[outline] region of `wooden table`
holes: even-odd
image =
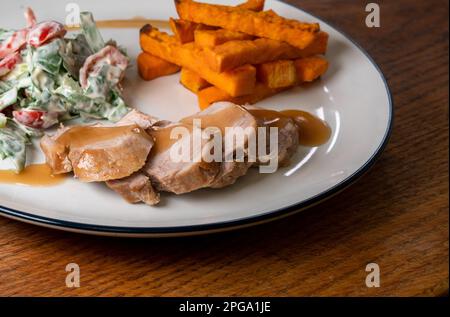
[[[142,296],[156,295],[175,296],[205,296],[252,295],[269,296],[335,295],[418,295],[433,296],[446,294],[448,290],[448,233],[448,33],[448,2],[444,0],[423,1],[419,0],[376,1],[381,6],[381,28],[369,29],[364,25],[366,1],[345,0],[290,0],[289,2],[328,20],[342,29],[369,51],[386,75],[393,93],[396,113],[394,130],[389,146],[373,169],[349,189],[321,205],[284,220],[240,231],[201,237],[159,240],[134,240],[94,237],[55,231],[0,218],[0,295],[83,296],[97,295]],[[81,287],[69,289],[65,285],[65,265],[71,262],[79,263],[81,270]],[[381,269],[381,288],[366,288],[365,265],[375,261]]]

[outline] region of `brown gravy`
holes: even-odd
[[[65,175],[52,175],[51,169],[48,165],[44,163],[45,164],[35,164],[27,166],[21,173],[17,173],[14,171],[0,170],[0,183],[15,184],[34,186],[53,186],[59,184],[65,180]]]
[[[65,147],[70,146],[77,147],[81,147],[85,145],[101,142],[103,142],[120,137],[120,136],[131,132],[132,133],[142,134],[144,137],[151,138],[143,129],[136,125],[125,125],[123,126],[113,126],[109,127],[99,126],[76,126],[71,128],[62,134],[58,138],[58,143]]]
[[[274,127],[281,128],[287,124],[290,120],[287,116],[283,115],[279,112],[274,110],[264,109],[248,109],[249,112],[258,120],[258,124],[261,125]]]
[[[248,109],[251,114],[266,125],[280,128],[284,126],[287,120],[293,119],[299,128],[299,141],[300,145],[315,147],[323,144],[327,142],[331,135],[331,129],[327,123],[319,118],[307,112],[298,110],[288,110],[278,111],[263,109]]]
[[[134,17],[136,18],[129,19],[119,20],[121,19],[115,20],[102,20],[96,21],[97,28],[136,28],[138,29],[142,27],[147,24],[151,24],[153,26],[157,28],[169,28],[169,22],[164,20],[158,20],[148,19],[141,17]],[[66,29],[71,30],[77,30],[81,26],[77,25],[75,26],[66,26]]]
[[[172,129],[178,127],[184,127],[191,131],[192,127],[188,125],[180,124],[170,124],[169,126],[160,128],[150,131],[151,136],[153,137],[155,142],[150,154],[155,155],[160,154],[164,152],[170,148],[173,144],[177,142],[178,138],[171,139],[170,134],[171,136]]]
[[[315,147],[326,143],[329,139],[331,137],[332,131],[329,125],[324,121],[308,112],[297,110],[285,110],[280,112],[280,113],[293,119],[297,124],[299,128],[299,142],[301,145]]]
[[[103,127],[95,126],[80,126],[74,127],[66,131],[58,138],[58,142],[62,147],[73,146],[81,147],[86,144],[94,142],[101,142],[110,140],[129,132],[138,133],[148,138],[151,138],[144,130],[136,125],[128,125],[126,126]],[[50,167],[46,164],[35,164],[27,166],[22,172],[16,174],[15,171],[0,170],[0,183],[18,184],[34,186],[51,186],[59,184],[65,179],[64,175],[53,175]]]
[[[189,125],[193,125],[193,120],[197,119],[201,120],[201,128],[204,129],[210,127],[218,128],[224,136],[226,128],[234,126],[239,119],[244,115],[248,115],[246,111],[242,109],[242,110],[238,112],[227,108],[226,108],[211,114],[194,115],[184,118],[180,120],[180,122]]]

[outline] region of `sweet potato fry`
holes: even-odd
[[[180,78],[180,83],[188,89],[195,93],[197,93],[201,90],[210,86],[212,85],[202,78],[196,73],[186,68],[182,68]]]
[[[288,25],[294,28],[299,28],[298,22],[297,20],[289,19],[284,18],[280,16],[274,11],[271,8],[270,10],[264,11],[262,14],[266,15],[268,18],[269,19],[273,22],[283,23]]]
[[[248,63],[255,64],[259,64],[282,59],[293,59],[326,53],[328,38],[328,34],[324,32],[319,32],[313,42],[303,50],[298,49],[284,42],[267,39],[261,39],[241,41],[230,41],[214,47],[205,48],[204,53],[205,59],[209,67],[215,71],[220,72],[240,66]]]
[[[180,70],[179,66],[166,61],[160,58],[156,57],[144,52],[143,52],[137,57],[138,70],[141,77],[145,80],[150,80],[154,79],[158,77],[169,75],[177,72]]]
[[[200,109],[204,110],[210,105],[216,102],[223,101],[227,101],[232,102],[239,105],[252,104],[269,97],[274,95],[282,91],[287,88],[270,88],[262,83],[256,83],[255,89],[253,93],[248,95],[237,97],[233,97],[228,94],[222,90],[214,86],[206,88],[202,90],[198,93],[198,101]]]
[[[275,18],[262,12],[255,12],[234,7],[200,3],[189,0],[175,0],[176,8],[180,18],[190,21],[223,28],[265,38],[286,42],[297,48],[303,49],[311,43],[315,38],[320,29],[318,23],[304,23],[279,17]]]
[[[202,47],[214,47],[221,44],[231,41],[242,40],[251,40],[255,37],[244,33],[226,30],[227,29],[220,29],[218,30],[196,30],[194,33],[194,40],[197,46]]]
[[[224,91],[214,86],[201,90],[198,94],[198,101],[200,109],[205,109],[213,103],[220,101],[229,101],[240,105],[249,104],[253,104],[266,98],[270,97],[295,85],[291,85],[290,87],[278,88],[271,88],[264,84],[257,81],[253,94],[237,97],[232,97]],[[316,56],[297,60],[294,62],[296,67],[297,76],[297,80],[296,84],[299,84],[315,80],[326,72],[329,63],[322,57]]]
[[[297,78],[296,69],[294,61],[288,60],[279,60],[277,61],[261,64],[257,66],[257,79],[268,87],[271,88],[280,88],[292,86],[297,83]]]
[[[323,55],[327,52],[328,44],[329,34],[323,31],[321,31],[317,33],[316,37],[312,43],[305,48],[299,51],[299,54],[297,58],[302,58],[311,56],[316,55]]]
[[[328,61],[324,58],[319,56],[310,57],[299,59],[294,62],[295,64],[298,79],[300,83],[305,82],[309,82],[313,81],[322,75],[327,71],[329,65]]]
[[[180,19],[176,19],[170,18],[169,23],[171,29],[177,39],[183,44],[188,43],[194,41],[194,32],[197,30],[207,30],[211,31],[215,29],[215,27],[208,26],[206,25]],[[263,10],[264,6],[265,0],[249,0],[237,6],[239,8],[253,11],[258,12]],[[236,39],[248,39],[252,37],[247,35],[247,38],[239,38],[239,36],[235,35]],[[224,43],[225,41],[221,42]]]
[[[241,4],[237,6],[237,8],[249,10],[253,11],[258,12],[262,11],[264,9],[265,1],[266,0],[247,0],[246,2]]]
[[[192,42],[194,41],[194,34],[195,30],[199,29],[203,29],[207,27],[206,26],[185,20],[177,19],[170,18],[169,21],[170,27],[176,39],[182,44]]]
[[[202,57],[202,51],[195,47],[194,43],[190,43],[182,45],[172,36],[151,27],[151,25],[146,25],[141,29],[140,36],[140,43],[143,50],[177,65],[188,68],[195,72],[200,76],[212,84],[218,87],[234,97],[253,93],[256,80],[256,68],[248,64],[229,71],[219,73],[211,70],[205,66]]]
[[[212,86],[202,90],[197,93],[198,100],[198,104],[200,109],[203,110],[207,108],[212,104],[216,102],[223,101],[225,101],[234,102],[234,98],[222,90],[214,86]]]

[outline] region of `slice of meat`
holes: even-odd
[[[133,109],[114,126],[107,127],[98,125],[83,127],[61,128],[53,137],[45,136],[40,143],[47,159],[47,163],[52,167],[54,174],[66,173],[74,171],[76,176],[85,181],[101,181],[106,180],[106,184],[130,203],[143,202],[152,205],[159,203],[159,193],[155,191],[148,177],[138,170],[144,165],[153,144],[153,140],[144,130],[150,129],[152,125],[158,122],[157,118],[150,116]],[[114,130],[108,130],[111,134],[107,137],[101,133],[106,127]],[[86,140],[86,129],[90,129],[91,138]],[[87,170],[80,170],[80,165],[90,166]],[[68,140],[67,133],[71,134]],[[133,133],[129,134],[130,128]],[[80,139],[84,140],[82,145]],[[140,132],[136,136],[136,131]],[[91,158],[86,161],[86,157]]]
[[[52,169],[55,174],[67,173],[73,170],[75,177],[85,182],[97,182],[118,179],[129,176],[143,167],[154,143],[152,139],[145,130],[137,124],[118,126],[77,126],[60,129],[54,136],[44,136],[41,141],[41,147],[46,157],[47,163]]]
[[[179,194],[187,193],[202,188],[221,188],[232,184],[240,177],[244,175],[252,164],[246,158],[248,139],[255,136],[256,126],[256,120],[243,107],[226,102],[216,104],[201,112],[189,117],[181,119],[179,123],[168,125],[150,132],[155,139],[156,145],[152,152],[144,170],[158,189]],[[233,133],[233,128],[242,128],[242,132],[248,133],[243,135],[243,143],[237,142],[227,149],[223,141],[220,155],[221,161],[204,162],[203,158],[200,162],[174,162],[170,154],[171,150],[175,143],[168,143],[170,132],[174,127],[185,127],[191,134],[195,119],[200,119],[199,126],[202,130],[213,127],[218,128],[222,134],[224,141],[229,133]],[[242,161],[224,161],[228,154],[234,154],[241,150],[243,154]],[[205,145],[212,139],[203,139],[201,149],[202,153],[211,149]]]
[[[128,177],[116,180],[106,181],[107,186],[123,197],[127,201],[130,203],[136,203],[143,202],[149,205],[157,205],[160,201],[160,196],[158,192],[154,189],[151,183],[149,178],[141,172],[137,172]]]
[[[181,120],[181,122],[188,123],[192,123],[194,119],[201,119],[201,127],[204,129],[210,127],[216,127],[220,129],[223,137],[223,160],[220,166],[220,171],[217,175],[214,181],[209,187],[216,188],[220,188],[234,184],[237,179],[247,173],[253,162],[249,162],[247,155],[247,148],[250,137],[256,142],[256,133],[257,123],[254,117],[244,108],[229,102],[219,102],[199,113]],[[242,142],[236,142],[233,147],[226,148],[225,140],[232,137],[233,130],[238,133],[243,132],[243,137]],[[240,150],[244,154],[241,161],[234,160],[232,161],[226,161],[225,158],[230,157],[237,157],[236,155]],[[238,131],[240,127],[242,130]]]
[[[120,195],[127,201],[131,203],[136,203],[143,202],[149,205],[157,205],[160,201],[160,195],[154,188],[151,183],[149,178],[141,171],[139,171],[127,177],[115,180],[106,181],[106,185]],[[154,125],[161,122],[156,118],[136,110],[132,110],[125,116],[121,120],[116,123],[116,125],[123,125],[136,124],[147,131]]]
[[[40,142],[40,146],[44,153],[46,159],[46,163],[51,167],[53,174],[60,174],[69,173],[73,170],[71,161],[69,159],[68,154],[69,150],[64,145],[57,141],[64,133],[70,129],[69,127],[61,127],[53,136],[45,135],[43,136]]]
[[[290,164],[290,159],[297,150],[299,143],[298,137],[299,129],[295,122],[292,118],[287,117],[276,111],[261,108],[254,106],[244,106],[257,120],[258,127],[264,127],[267,129],[266,136],[267,141],[266,148],[266,153],[270,153],[269,134],[271,126],[278,128],[278,160],[279,166],[286,166]],[[261,165],[260,160],[254,165]]]
[[[254,164],[247,161],[245,162],[222,162],[220,172],[213,183],[211,184],[210,188],[222,188],[231,185],[235,183],[237,179],[245,175],[250,167]]]
[[[214,162],[208,163],[202,160],[195,160],[191,152],[184,160],[179,160],[173,157],[171,153],[175,147],[179,147],[185,141],[187,147],[193,148],[193,126],[181,123],[170,123],[159,127],[155,127],[150,133],[153,137],[155,141],[155,146],[152,151],[146,164],[142,171],[149,177],[152,183],[158,190],[170,192],[177,194],[182,194],[210,186],[219,172],[220,167],[220,163]],[[187,133],[182,137],[178,139],[171,139],[170,135],[175,128],[182,129]],[[201,148],[205,145],[206,141],[202,141]]]
[[[116,126],[121,125],[130,125],[135,124],[142,128],[142,129],[147,130],[151,128],[152,126],[160,121],[158,118],[148,115],[137,110],[133,109],[115,124]]]
[[[152,204],[140,197],[141,188],[153,185],[157,190],[181,194],[209,187],[218,188],[233,184],[237,179],[245,174],[252,163],[245,158],[248,139],[255,136],[256,120],[242,107],[229,103],[217,103],[206,110],[192,116],[182,119],[177,124],[165,121],[158,121],[153,123],[148,131],[155,141],[155,145],[152,150],[145,166],[140,172],[124,180],[107,182],[109,186],[129,201],[136,202],[140,200]],[[225,138],[229,131],[225,128],[248,128],[248,135],[244,135],[243,143],[234,144],[229,150],[232,154],[242,149],[245,155],[242,162],[231,161],[225,163],[223,159],[227,153],[224,143],[220,154],[221,161],[206,162],[203,158],[203,152],[210,149],[205,145],[213,138],[202,139],[200,149],[199,160],[195,160],[192,152],[183,160],[177,160],[173,155],[184,141],[189,149],[193,149],[194,119],[201,119],[199,129],[200,133],[210,127],[217,127]],[[131,183],[138,177],[143,180],[147,176],[152,184],[142,181],[143,187],[137,186],[133,187]],[[171,133],[175,133],[175,129],[183,129],[185,135],[181,138],[171,138]],[[122,119],[128,122],[126,118]]]

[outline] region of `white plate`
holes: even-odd
[[[283,16],[305,21],[319,21],[323,30],[330,34],[329,50],[327,56],[331,64],[329,71],[321,80],[307,88],[297,88],[261,102],[259,106],[277,109],[298,108],[314,113],[327,121],[333,129],[333,136],[327,144],[318,148],[300,148],[290,167],[281,169],[275,174],[265,175],[253,170],[231,187],[219,190],[204,190],[181,196],[163,195],[161,206],[129,205],[103,184],[84,184],[72,179],[56,187],[40,188],[0,184],[0,214],[20,220],[60,229],[97,234],[129,236],[167,236],[205,233],[252,225],[288,215],[310,206],[335,194],[356,180],[372,165],[387,143],[392,124],[392,101],[386,81],[376,64],[361,48],[345,35],[318,18],[286,4],[275,1],[267,1],[266,8],[271,8]],[[138,79],[135,66],[128,72],[127,101],[139,109],[153,115],[173,121],[198,111],[196,97],[178,83],[179,74],[147,82]],[[91,10],[97,19],[121,19],[143,16],[147,18],[165,20],[177,14],[172,1],[151,1],[127,0],[126,5],[121,1],[104,0],[100,1],[78,0],[81,10]],[[0,15],[1,27],[20,27],[22,23],[22,12],[25,5],[32,5],[39,19],[52,19],[65,22],[65,3],[61,1],[21,1],[4,2]],[[126,47],[133,58],[139,53],[138,29],[101,29],[105,38],[113,38]],[[31,152],[32,162],[43,162],[42,154],[37,150]],[[219,3],[235,4],[239,1],[224,1]]]

